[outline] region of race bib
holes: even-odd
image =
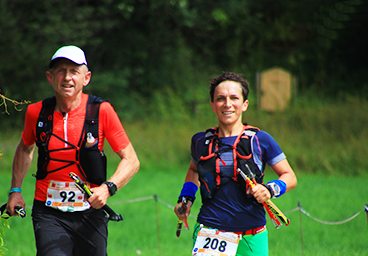
[[[83,211],[89,209],[90,205],[84,195],[76,186],[74,182],[64,182],[50,181],[47,192],[47,199],[45,205],[59,210],[65,212]],[[90,185],[86,183],[87,186]]]
[[[198,233],[196,241],[192,251],[192,255],[201,256],[235,256],[238,247],[239,241],[239,235],[232,232],[223,232],[215,230],[216,229],[201,228]]]

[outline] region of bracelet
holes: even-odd
[[[185,184],[184,182],[183,189],[182,188],[181,193],[178,199],[178,202],[181,202],[183,196],[184,197],[185,197],[193,203],[196,198],[195,195],[198,189],[197,185],[192,182],[186,182]]]
[[[15,187],[13,188],[11,188],[9,192],[9,194],[14,193],[12,192],[17,192],[21,193],[22,192],[21,188]]]

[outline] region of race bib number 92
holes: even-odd
[[[86,199],[84,195],[76,186],[74,182],[63,182],[51,181],[48,186],[47,195],[46,206],[58,209],[58,210],[66,212],[82,211],[86,210],[90,208],[90,206]]]

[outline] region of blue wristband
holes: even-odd
[[[282,195],[286,192],[287,186],[285,182],[281,180],[277,179],[278,180],[273,180],[268,182],[267,185],[271,190],[272,188],[273,194],[274,192],[274,197],[278,197]]]
[[[194,203],[195,198],[196,199],[195,195],[198,189],[197,185],[192,182],[185,182],[181,191],[179,198],[180,201],[182,197],[188,196],[192,198]]]
[[[14,193],[12,192],[17,192],[21,193],[22,192],[21,188],[15,187],[11,189],[10,188],[9,194]]]

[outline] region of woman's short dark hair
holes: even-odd
[[[224,72],[219,76],[211,79],[210,91],[211,101],[212,103],[214,100],[214,93],[217,86],[224,81],[230,81],[239,82],[241,85],[244,101],[248,99],[249,89],[249,85],[247,81],[246,82],[246,77],[242,74],[238,74],[230,72]]]

